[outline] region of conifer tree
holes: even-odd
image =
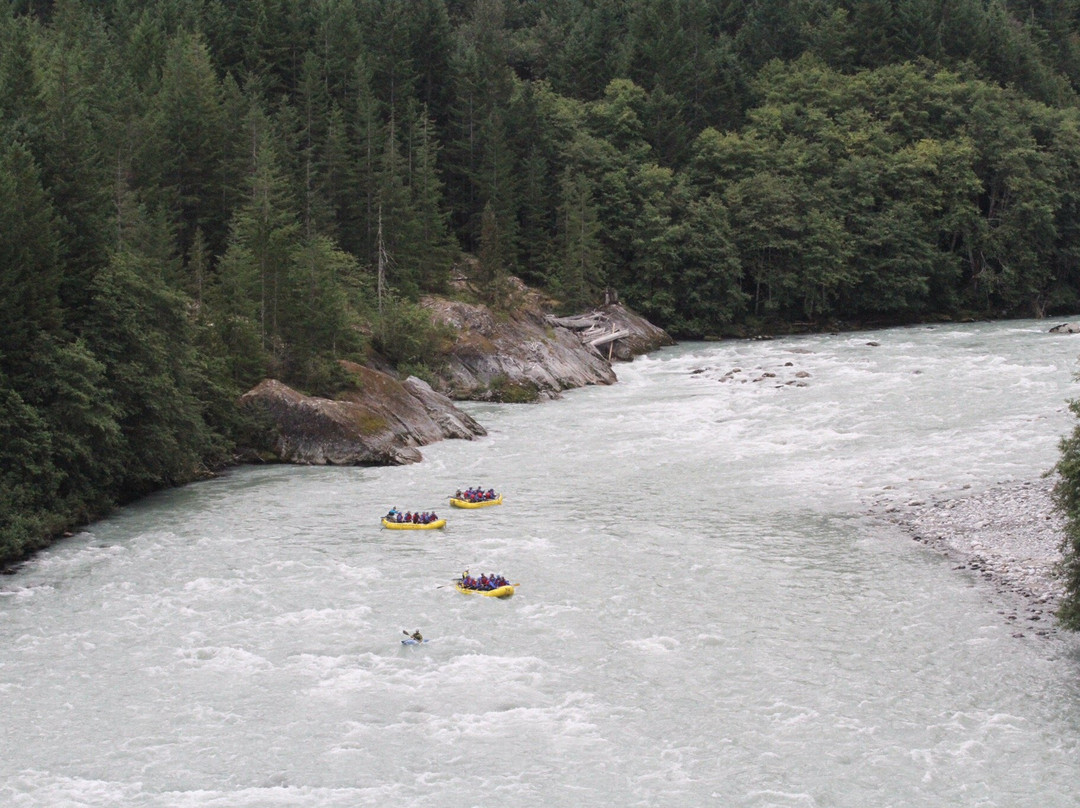
[[[497,219],[502,242],[509,250],[516,240],[516,197],[514,188],[513,163],[505,120],[505,106],[512,92],[512,78],[507,65],[507,33],[503,0],[480,0],[474,5],[469,23],[460,27],[453,68],[457,91],[448,150],[454,170],[448,178],[448,195],[457,214],[455,222],[462,245],[470,250],[478,249],[483,207],[490,204]]]
[[[421,108],[412,115],[410,123],[410,174],[409,185],[412,205],[416,219],[417,282],[425,291],[444,291],[451,268],[458,255],[458,248],[449,230],[449,217],[445,206],[442,183],[438,170],[439,145],[435,136],[434,123],[428,116],[426,108]]]
[[[559,234],[562,247],[557,275],[558,289],[565,307],[574,312],[595,303],[596,293],[603,285],[602,249],[598,238],[600,226],[593,200],[591,184],[587,176],[580,172],[575,173],[568,169],[564,172],[561,185],[561,202],[559,210]]]
[[[180,32],[170,41],[162,73],[160,90],[155,94],[138,168],[143,186],[147,188],[150,203],[167,209],[175,222],[180,255],[186,255],[191,247],[196,230],[201,230],[206,243],[214,254],[224,249],[228,216],[227,206],[230,201],[226,141],[228,125],[219,87],[205,40],[201,36]]]
[[[376,262],[376,237],[378,226],[378,177],[380,156],[385,142],[382,109],[372,89],[372,71],[367,55],[361,52],[354,65],[352,102],[346,121],[350,153],[352,160],[354,185],[351,200],[338,208],[339,238],[343,248],[357,256],[362,264],[374,266]]]
[[[116,466],[117,428],[112,412],[111,397],[102,379],[103,369],[80,340],[73,339],[65,325],[61,297],[61,238],[54,208],[42,188],[39,173],[28,151],[15,143],[0,151],[0,377],[8,387],[3,393],[6,438],[18,445],[24,441],[38,441],[38,447],[2,476],[6,494],[40,527],[54,528],[73,519],[97,513],[111,500]],[[43,537],[24,534],[16,541],[33,544]],[[92,332],[86,323],[79,323],[84,330]]]
[[[419,227],[408,184],[408,165],[400,150],[396,121],[391,118],[380,160],[377,179],[378,185],[378,209],[382,238],[382,248],[393,257],[387,276],[388,284],[409,300],[419,296],[419,274],[420,252],[418,243]]]
[[[165,267],[176,262],[166,221],[149,217],[133,196],[120,189],[118,238],[109,262],[98,274],[90,290],[93,304],[87,329],[89,346],[103,365],[123,442],[117,474],[117,494],[124,499],[192,479],[213,444],[211,433],[201,416],[202,406],[195,394],[196,360],[186,298],[167,287]]]
[[[222,327],[229,329],[222,339],[239,364],[234,367],[234,373],[250,373],[257,367],[260,354],[281,361],[280,322],[283,308],[289,305],[291,254],[298,242],[300,229],[295,217],[277,155],[276,137],[267,118],[257,104],[253,104],[248,116],[246,133],[250,151],[247,199],[234,215],[230,230],[229,245],[220,264],[217,306],[223,309]],[[252,334],[258,334],[258,347],[252,352]]]
[[[473,278],[482,299],[493,306],[500,307],[507,303],[509,291],[507,274],[504,263],[504,246],[502,242],[497,219],[490,201],[483,210],[480,243],[475,273]]]
[[[66,2],[58,8],[49,33],[37,44],[37,93],[32,121],[33,135],[26,142],[41,169],[42,185],[47,191],[57,215],[63,273],[59,293],[63,306],[71,312],[70,322],[76,327],[87,299],[86,290],[98,268],[107,261],[112,161],[107,156],[105,130],[113,125],[109,115],[117,110],[115,94],[119,84],[114,76],[108,35],[98,18],[78,2]]]

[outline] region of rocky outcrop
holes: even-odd
[[[593,345],[611,361],[630,362],[637,356],[671,345],[675,345],[675,340],[666,332],[639,315],[622,307],[617,303],[589,311],[589,316],[597,325],[578,335],[586,345]]]
[[[497,313],[483,306],[439,297],[423,301],[435,321],[449,325],[457,337],[434,388],[414,377],[399,382],[393,375],[351,363],[342,363],[357,381],[355,389],[332,399],[309,397],[272,378],[264,381],[241,397],[240,406],[259,415],[266,426],[266,444],[258,456],[268,460],[311,465],[395,465],[420,461],[419,447],[447,438],[470,438],[487,434],[481,425],[454,405],[451,399],[519,402],[558,397],[562,390],[617,381],[610,360],[624,360],[674,342],[665,332],[616,304],[586,314],[590,329],[569,327],[548,316],[538,295],[517,282],[513,289],[514,306]],[[246,456],[255,460],[254,450]]]
[[[520,287],[521,301],[509,312],[496,314],[484,306],[440,298],[430,298],[423,301],[436,321],[451,326],[458,335],[438,384],[439,389],[452,398],[460,400],[521,401],[556,398],[564,390],[598,384],[612,384],[617,380],[608,358],[628,360],[634,356],[674,342],[665,332],[616,304],[597,311],[613,328],[626,332],[623,336],[599,349],[584,342],[574,329],[558,324],[558,320],[549,318],[535,296],[531,297]]]
[[[1071,334],[1080,333],[1080,323],[1063,323],[1049,328],[1049,333],[1064,333]]]
[[[270,459],[304,465],[396,465],[417,462],[423,458],[417,447],[448,438],[470,439],[487,434],[482,426],[421,380],[414,378],[401,382],[385,374],[347,362],[347,367],[358,379],[357,389],[334,400],[306,396],[276,380],[267,379],[241,397],[240,407],[258,413],[268,423]]]

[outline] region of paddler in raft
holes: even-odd
[[[459,489],[455,494],[454,499],[472,503],[479,503],[496,499],[498,496],[493,489],[484,490],[478,486],[474,488],[468,488],[463,492]]]
[[[461,586],[466,589],[481,591],[490,591],[510,584],[504,576],[482,574],[479,579],[474,578],[466,571],[463,575],[461,581]]]

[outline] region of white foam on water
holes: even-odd
[[[1033,324],[976,324],[746,342],[684,344],[617,367],[620,384],[573,391],[537,407],[464,404],[490,431],[488,438],[428,445],[422,464],[384,469],[258,467],[151,497],[55,546],[0,581],[0,691],[5,697],[5,732],[0,735],[0,803],[20,806],[308,806],[512,804],[522,806],[719,804],[745,806],[1070,806],[1080,772],[1080,654],[1071,638],[1014,638],[993,596],[915,543],[873,530],[859,516],[869,501],[918,497],[1037,476],[1054,462],[1058,438],[1073,425],[1064,402],[1075,393],[1076,345]],[[465,570],[503,573],[522,586],[507,600],[460,595],[449,584]],[[394,532],[377,520],[391,506],[437,509],[449,520],[444,531]],[[494,486],[505,494],[504,505],[471,513],[445,507],[448,494],[466,485]],[[401,632],[418,628],[431,642],[403,647]],[[719,381],[734,368],[755,381]]]

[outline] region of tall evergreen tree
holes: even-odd
[[[421,288],[427,291],[445,291],[451,267],[457,259],[459,251],[449,227],[449,216],[445,205],[442,181],[438,171],[440,146],[436,138],[434,123],[428,116],[426,108],[420,108],[411,115],[409,130],[410,175],[409,184],[412,205],[416,219],[417,279]]]
[[[108,264],[97,276],[91,288],[93,305],[87,330],[89,344],[104,366],[123,440],[117,477],[118,494],[124,499],[192,479],[213,445],[212,433],[202,419],[202,406],[195,394],[196,361],[186,298],[167,287],[164,268],[177,260],[171,253],[171,239],[165,221],[149,219],[133,197],[122,195],[120,237]]]
[[[457,214],[454,224],[458,228],[459,240],[467,250],[478,248],[483,208],[490,204],[498,222],[502,243],[509,249],[516,241],[516,197],[513,178],[513,164],[505,118],[505,107],[513,89],[512,76],[507,66],[508,34],[503,0],[479,0],[474,6],[469,23],[461,27],[453,68],[457,92],[451,127],[452,135],[447,147],[453,170],[448,178],[448,195]]]
[[[228,122],[222,102],[219,86],[204,39],[199,35],[180,32],[171,40],[162,70],[160,91],[155,95],[137,169],[151,204],[168,210],[176,225],[180,254],[188,255],[196,230],[201,230],[205,241],[216,255],[224,249],[231,196],[227,167]]]
[[[222,327],[229,330],[222,338],[240,364],[234,368],[234,373],[256,372],[260,352],[278,362],[282,359],[280,326],[283,309],[289,305],[291,255],[299,240],[300,230],[277,155],[276,136],[268,119],[257,104],[253,104],[248,117],[246,131],[250,152],[247,199],[234,215],[230,230],[229,245],[219,265],[220,284],[217,290],[217,305],[222,311]],[[252,328],[258,336],[258,348],[252,352],[251,338]]]
[[[399,142],[396,121],[391,118],[380,160],[378,178],[378,213],[382,239],[380,249],[384,249],[393,258],[387,278],[388,283],[407,299],[414,300],[419,296],[420,288],[419,268],[420,258],[418,247],[419,224],[408,184],[408,162],[402,154]]]
[[[338,207],[339,239],[344,248],[358,257],[361,263],[373,267],[376,262],[376,239],[378,215],[378,176],[380,155],[385,143],[382,109],[372,89],[372,72],[367,56],[361,53],[354,66],[353,89],[353,101],[346,116],[349,149],[353,170],[352,178],[354,185],[350,200]]]
[[[580,310],[596,303],[597,295],[605,280],[602,247],[599,240],[600,224],[594,203],[591,183],[585,174],[567,169],[562,179],[561,190],[562,201],[559,210],[559,233],[562,247],[557,274],[557,290],[565,306],[571,310]]]

